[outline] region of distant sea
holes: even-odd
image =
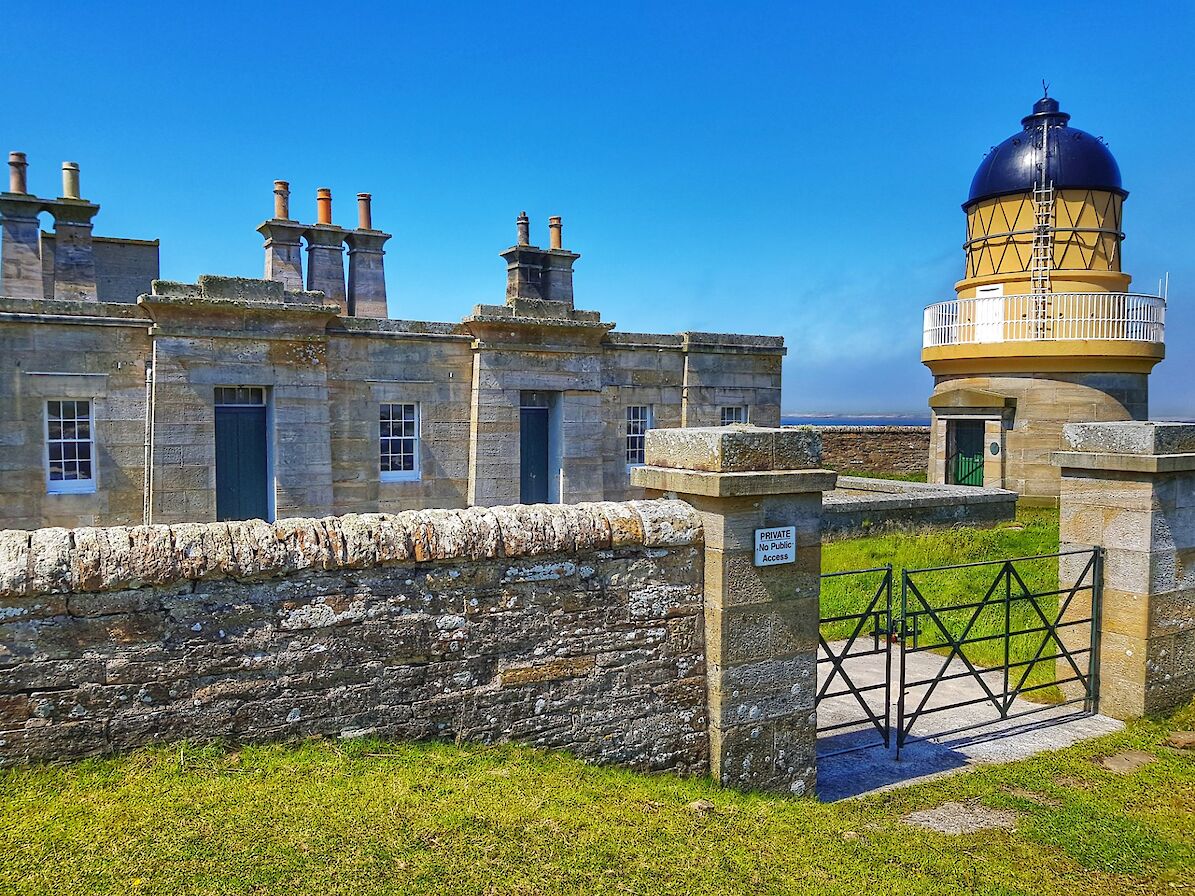
[[[843,416],[839,415],[813,416],[797,416],[781,415],[781,425],[849,426],[930,426],[930,420],[928,416],[901,415],[891,416]]]

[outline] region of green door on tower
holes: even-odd
[[[984,481],[984,420],[950,420],[948,424],[948,443],[953,446],[948,459],[948,475],[950,484],[973,486],[982,486]]]

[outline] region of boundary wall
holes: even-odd
[[[906,474],[927,473],[930,444],[930,426],[851,426],[845,425],[823,426],[813,426],[821,435],[822,447],[822,465],[845,475],[860,472],[885,474],[898,473]]]
[[[447,737],[487,742],[514,740],[640,769],[700,773],[709,768],[703,616],[703,535],[697,512],[679,501],[522,506],[246,522],[0,532],[0,763],[77,757],[186,738],[250,741],[299,736]]]

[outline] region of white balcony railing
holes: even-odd
[[[1166,300],[1159,296],[1123,293],[1050,293],[1038,295],[1013,295],[958,299],[929,305],[924,312],[923,347],[971,344],[1071,340],[1109,340],[1163,343]]]

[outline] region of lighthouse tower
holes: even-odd
[[[929,476],[931,482],[1003,487],[1019,492],[1025,505],[1057,504],[1060,477],[1049,456],[1061,448],[1064,423],[1145,419],[1148,415],[1148,375],[1164,355],[1164,297],[1129,292],[1130,277],[1122,268],[1122,209],[1127,196],[1116,161],[1102,140],[1069,125],[1070,116],[1046,95],[1022,121],[1022,129],[988,152],[975,175],[963,209],[966,215],[965,273],[955,287],[957,297],[925,308],[922,360],[934,375]]]

